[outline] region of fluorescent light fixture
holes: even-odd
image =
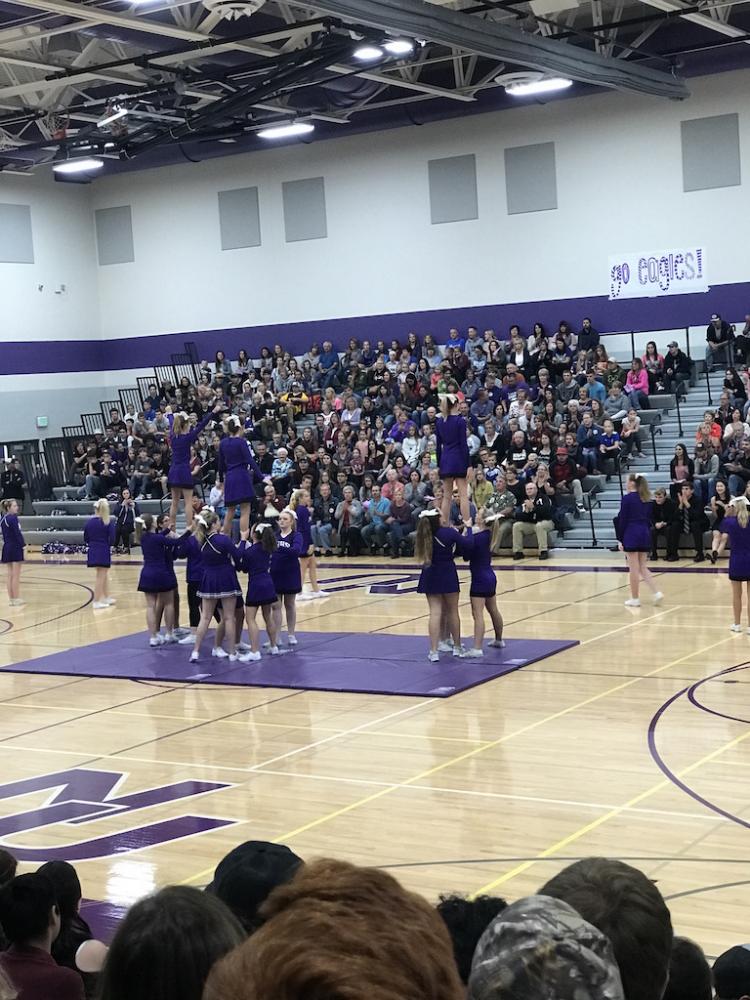
[[[542,78],[542,79],[511,84],[505,87],[506,93],[516,97],[536,95],[561,91],[566,89],[572,86],[572,80],[561,78]]]
[[[384,44],[384,47],[387,52],[393,55],[406,55],[412,53],[414,49],[414,44],[410,41],[406,39],[391,39]]]
[[[101,120],[97,122],[97,127],[101,128],[125,116],[129,113],[129,109],[125,108],[121,108],[114,111]]]
[[[53,164],[53,169],[55,173],[72,174],[86,172],[101,169],[104,165],[102,160],[90,157],[86,157],[57,162]]]
[[[378,46],[367,44],[363,44],[353,51],[353,57],[361,61],[374,61],[383,58],[384,54],[383,49]]]
[[[269,127],[257,132],[258,137],[265,139],[278,139],[308,134],[314,131],[315,126],[309,123],[299,122],[294,122],[283,125]]]

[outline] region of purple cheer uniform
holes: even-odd
[[[242,597],[236,572],[236,548],[228,536],[216,532],[207,537],[201,547],[201,553],[203,561],[203,574],[198,593],[200,598],[219,599],[233,596]]]
[[[636,490],[625,494],[622,500],[616,527],[616,534],[625,552],[651,552],[651,520],[652,501],[642,501]]]
[[[303,541],[302,556],[306,556],[312,544],[312,539],[310,523],[310,511],[306,506],[301,505],[296,508],[297,520],[297,530],[302,536]]]
[[[4,514],[0,520],[0,526],[2,530],[3,546],[1,561],[5,563],[20,562],[24,561],[24,552],[25,542],[19,525],[18,516],[14,514]]]
[[[247,441],[242,437],[226,437],[221,440],[219,448],[218,465],[219,475],[224,478],[224,501],[227,506],[251,502],[255,495],[253,482],[262,482],[264,476],[255,461]]]
[[[750,581],[750,526],[742,528],[735,517],[726,516],[721,523],[721,531],[729,536],[730,545],[729,564],[729,579],[738,582]]]
[[[105,524],[99,516],[92,516],[87,522],[84,528],[84,542],[88,545],[87,558],[87,567],[107,568],[111,566],[111,548],[114,544],[115,538],[115,520],[110,520],[109,524]]]
[[[491,566],[491,531],[487,529],[463,537],[464,560],[469,562],[471,579],[470,596],[480,598],[488,598],[496,595],[496,576]]]
[[[172,451],[171,463],[168,475],[168,484],[169,488],[193,489],[194,481],[190,468],[190,455],[191,447],[212,418],[214,413],[208,412],[194,428],[185,433],[177,435],[173,434],[170,438],[170,443]]]
[[[470,461],[467,439],[467,427],[466,420],[461,415],[451,415],[446,418],[439,417],[436,422],[437,459],[441,477],[448,476],[455,478],[465,478]]]
[[[249,576],[247,593],[245,604],[250,607],[260,607],[276,603],[277,599],[276,589],[271,574],[271,566],[274,553],[267,552],[259,542],[249,545],[243,540],[239,548],[239,568]]]
[[[203,573],[203,561],[200,544],[192,533],[187,532],[180,537],[177,552],[177,558],[187,560],[186,567],[186,582],[198,584],[201,582]]]
[[[146,593],[162,593],[172,591],[178,587],[173,564],[173,556],[179,545],[179,539],[169,537],[164,533],[146,532],[141,537],[141,547],[144,563],[139,577],[138,591]]]
[[[277,535],[277,548],[272,557],[270,572],[277,595],[296,594],[301,593],[302,587],[301,570],[299,560],[299,556],[304,554],[303,549],[304,542],[301,534],[297,531],[293,531],[285,536]]]
[[[461,536],[453,527],[440,527],[433,538],[433,552],[431,564],[423,567],[420,576],[417,591],[424,594],[441,594],[456,593],[460,591],[457,571],[454,560],[457,547],[463,550],[463,540]]]

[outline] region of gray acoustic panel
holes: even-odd
[[[249,187],[218,192],[219,220],[222,251],[251,247],[261,246],[261,238],[258,187]]]
[[[476,164],[476,159],[473,154],[431,160],[428,163],[428,174],[432,225],[473,220],[478,219],[478,206]]]
[[[318,177],[296,181],[283,183],[282,188],[286,241],[292,242],[327,238],[327,225],[324,178]]]
[[[7,263],[34,263],[34,255],[31,220],[31,210],[29,205],[2,203],[0,207],[0,262]]]
[[[555,156],[555,143],[544,143],[508,148],[504,150],[505,166],[507,209],[509,214],[519,214],[557,209],[557,194]]]
[[[685,192],[741,185],[741,173],[738,114],[729,114],[682,121],[681,126],[683,177],[683,188]]]
[[[95,219],[98,253],[98,261],[100,265],[107,265],[133,262],[135,260],[131,211],[131,206],[124,206],[95,210]]]

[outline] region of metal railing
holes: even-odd
[[[656,443],[656,434],[662,435],[662,428],[653,423],[649,425],[650,430],[654,461],[654,472],[659,471]]]

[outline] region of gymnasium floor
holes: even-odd
[[[279,839],[306,858],[328,854],[386,867],[431,899],[442,891],[491,892],[514,898],[533,891],[569,860],[601,853],[632,861],[655,879],[670,902],[677,931],[696,938],[711,956],[747,938],[748,834],[750,810],[750,635],[730,634],[726,572],[684,564],[661,574],[663,605],[626,609],[627,578],[619,555],[562,552],[547,562],[497,563],[507,637],[577,639],[581,645],[450,698],[383,696],[19,674],[10,665],[137,631],[145,625],[136,562],[116,565],[110,574],[117,607],[95,613],[90,606],[92,575],[81,563],[44,562],[33,552],[23,574],[24,609],[3,607],[0,633],[0,842],[24,859],[24,871],[51,854],[76,861],[87,897],[125,905],[167,881],[205,885],[223,852],[244,839]],[[298,630],[426,635],[425,601],[416,594],[413,562],[324,560],[321,579],[340,589],[328,600],[300,603]],[[136,799],[127,796],[180,782],[204,782]],[[73,775],[33,785],[31,779],[64,771]],[[471,626],[467,595],[461,609],[465,628]]]

